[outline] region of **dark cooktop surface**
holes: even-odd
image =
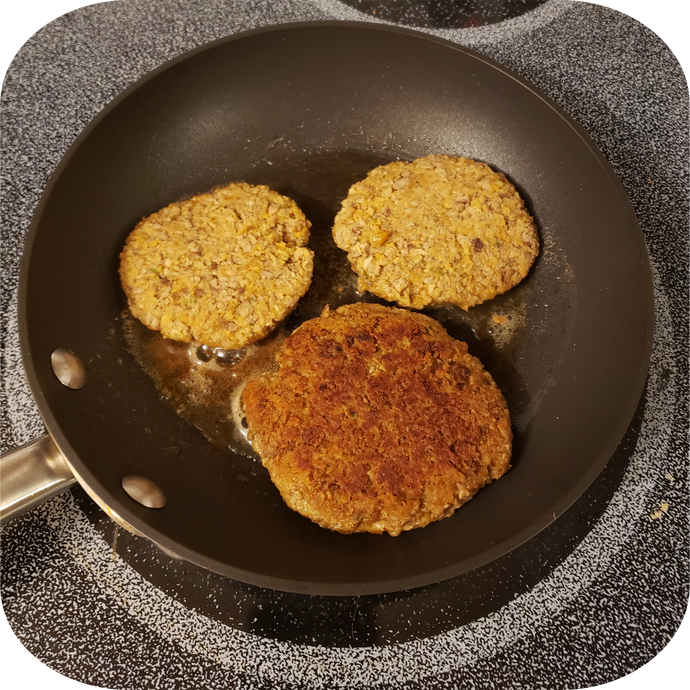
[[[237,3],[230,12],[222,0],[122,0],[82,8],[49,24],[24,46],[11,65],[2,93],[2,327],[3,369],[1,450],[6,451],[42,433],[43,426],[24,379],[17,336],[16,292],[23,239],[47,179],[77,134],[116,95],[147,72],[191,48],[240,31],[276,24],[327,19],[381,21],[417,28],[477,50],[522,75],[563,107],[597,143],[624,185],[643,230],[652,265],[656,316],[652,361],[645,391],[625,438],[600,476],[575,505],[535,538],[487,566],[436,585],[394,594],[336,598],[280,593],[228,580],[176,559],[145,540],[119,529],[79,487],[2,528],[2,604],[12,631],[35,657],[72,679],[107,688],[193,687],[216,688],[451,688],[460,687],[553,688],[588,687],[617,679],[649,661],[670,641],[686,610],[688,593],[688,347],[688,101],[686,81],[672,53],[650,30],[620,13],[594,5],[565,1],[484,3],[478,15],[472,3],[378,3],[326,0]]]

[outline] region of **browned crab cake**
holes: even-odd
[[[310,224],[294,201],[264,186],[235,183],[169,206],[142,220],[130,234],[120,256],[120,277],[132,314],[150,328],[171,339],[186,342],[197,341],[213,347],[236,349],[261,339],[289,314],[309,288],[313,267],[313,252],[306,248]]]
[[[334,221],[333,234],[336,244],[348,252],[348,258],[358,278],[359,288],[402,306],[418,309],[449,303],[466,309],[513,288],[526,276],[539,251],[539,240],[535,224],[516,189],[502,174],[475,160],[445,155],[430,155],[410,162],[398,161],[375,168],[365,179],[352,186]]]
[[[252,443],[287,505],[323,527],[343,533],[364,532],[398,534],[449,516],[486,484],[502,476],[510,466],[512,435],[509,414],[504,397],[478,359],[468,354],[466,344],[450,337],[439,323],[426,316],[401,309],[370,304],[350,304],[304,323],[287,338],[276,358],[279,368],[249,381],[241,397]]]

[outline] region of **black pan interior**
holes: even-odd
[[[484,564],[527,540],[563,512],[601,471],[625,432],[641,394],[650,353],[653,322],[652,284],[644,240],[623,188],[594,144],[562,111],[523,80],[476,53],[419,33],[364,24],[320,23],[267,29],[225,39],[188,53],[141,80],[108,106],[70,148],[44,193],[28,236],[20,289],[20,328],[27,375],[48,429],[93,497],[145,535],[196,564],[242,581],[283,590],[321,594],[364,594],[406,589],[439,581]],[[174,201],[234,180],[263,183],[296,199],[312,222],[314,238],[323,238],[317,269],[325,282],[345,256],[328,243],[331,222],[349,186],[377,164],[436,152],[474,157],[505,173],[521,190],[539,226],[544,251],[527,280],[504,298],[519,306],[523,324],[509,344],[499,348],[451,310],[432,311],[456,337],[465,337],[504,391],[514,417],[515,466],[503,479],[485,489],[451,518],[400,536],[342,535],[326,531],[288,510],[256,461],[216,448],[172,411],[127,350],[120,323],[125,302],[117,277],[118,254],[128,233],[141,218]],[[63,388],[50,369],[50,354],[57,346],[68,347],[86,362],[90,380],[79,392]],[[120,486],[126,474],[146,475],[162,487],[169,502],[162,510],[149,510],[129,499]]]

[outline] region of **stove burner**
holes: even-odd
[[[422,0],[397,0],[393,2],[385,2],[385,0],[341,0],[346,4],[368,15],[372,15],[380,19],[417,27],[454,29],[475,27],[495,23],[524,14],[543,4],[547,0]]]

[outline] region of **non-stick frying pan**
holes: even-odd
[[[86,128],[56,169],[42,197],[28,235],[20,282],[20,333],[26,373],[48,431],[72,471],[93,498],[115,518],[186,559],[229,577],[275,589],[322,594],[361,594],[399,590],[436,582],[485,564],[533,536],[572,504],[603,468],[625,432],[643,390],[651,347],[653,308],[651,276],[644,241],[629,200],[606,160],[578,125],[527,82],[479,54],[424,34],[367,24],[316,23],[259,30],[210,43],[166,64],[127,89]],[[341,274],[345,254],[327,244],[331,221],[350,185],[379,163],[437,152],[474,157],[505,173],[522,192],[539,226],[543,251],[526,282],[466,317],[451,309],[430,311],[455,337],[465,337],[504,391],[513,416],[515,439],[513,468],[450,518],[400,536],[341,535],[320,528],[286,508],[258,461],[217,447],[175,413],[131,355],[121,326],[125,301],[117,276],[118,254],[128,233],[141,218],[176,200],[234,180],[266,184],[298,201],[313,224],[319,282]],[[86,384],[76,391],[65,387],[52,370],[51,355],[59,347],[72,351],[86,367]],[[129,497],[121,483],[129,474],[149,478],[166,495],[164,508],[147,508]],[[502,305],[520,321],[506,340],[473,326]]]

